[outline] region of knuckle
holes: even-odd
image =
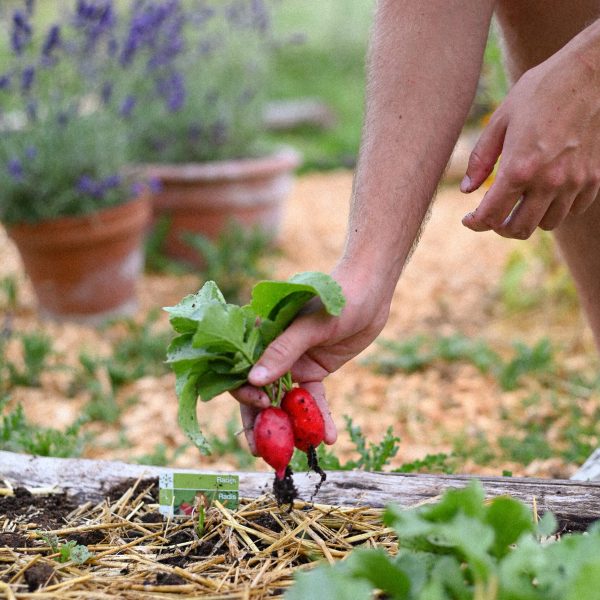
[[[511,163],[507,166],[505,175],[506,175],[507,180],[517,187],[528,183],[535,175],[538,169],[537,162],[532,159],[526,159]]]
[[[564,169],[559,166],[555,166],[547,171],[544,176],[543,181],[547,187],[552,188],[558,188],[563,186],[567,181],[567,175]]]
[[[284,340],[279,337],[274,340],[269,346],[263,357],[262,363],[267,363],[270,365],[274,363],[278,363],[287,357],[288,353],[288,346]]]

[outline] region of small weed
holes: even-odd
[[[0,304],[5,310],[12,311],[16,309],[18,302],[18,289],[17,278],[13,275],[8,275],[0,279]]]
[[[544,338],[532,347],[519,342],[514,345],[515,355],[510,361],[503,366],[499,373],[498,379],[503,390],[508,391],[516,389],[519,385],[520,379],[523,375],[531,373],[544,374],[552,374],[554,370],[554,352],[551,344],[549,340]]]
[[[81,565],[94,556],[94,553],[90,552],[87,546],[79,544],[73,540],[61,543],[58,537],[54,534],[41,531],[37,531],[38,535],[51,547],[54,554],[58,554],[55,560],[61,563],[72,562],[77,565]]]
[[[483,432],[478,432],[475,436],[470,436],[465,433],[456,436],[453,442],[453,455],[461,460],[470,460],[478,465],[488,465],[497,458],[497,453],[493,450],[487,437]]]
[[[21,334],[21,338],[23,359],[23,367],[18,367],[14,363],[6,361],[5,365],[8,371],[9,386],[16,386],[39,387],[41,374],[48,366],[48,359],[53,353],[51,340],[45,333],[33,332]]]
[[[173,464],[181,454],[183,454],[188,448],[190,444],[183,444],[174,449],[170,452],[168,447],[163,442],[156,444],[152,452],[143,455],[134,460],[139,464],[157,466],[168,466]]]
[[[421,335],[415,336],[401,342],[383,339],[376,341],[383,350],[364,360],[363,364],[371,367],[377,373],[388,375],[401,371],[410,373],[427,368],[437,361],[456,362],[460,361],[471,362],[481,373],[486,373],[496,368],[501,361],[499,355],[492,350],[487,343],[482,340],[472,340],[461,334],[432,338]]]
[[[76,457],[81,455],[86,440],[80,431],[84,419],[79,419],[63,431],[52,428],[42,427],[29,423],[26,419],[22,405],[18,404],[12,411],[7,412],[8,397],[0,401],[0,408],[3,414],[0,421],[0,449],[13,452],[20,452],[34,455],[60,457]]]
[[[509,460],[526,466],[535,460],[541,460],[550,458],[556,455],[556,451],[551,447],[546,438],[545,431],[535,428],[519,436],[502,436],[498,438],[498,443],[506,458]]]
[[[418,472],[451,474],[455,472],[455,456],[444,453],[439,453],[435,454],[428,454],[422,459],[418,459],[414,461],[403,463],[399,468],[393,469],[392,472],[403,473],[411,473]]]
[[[251,287],[258,280],[267,278],[270,274],[262,265],[265,258],[276,253],[270,237],[258,227],[247,230],[233,221],[214,241],[204,236],[197,234],[189,234],[185,236],[185,241],[198,252],[206,265],[202,272],[203,280],[212,280],[217,283],[227,301],[231,303],[242,304],[248,301]]]
[[[140,325],[131,319],[119,321],[125,325],[126,334],[115,343],[111,357],[105,361],[113,387],[118,387],[124,384],[148,375],[159,376],[168,371],[165,361],[165,350],[171,338],[171,333],[165,330],[159,331],[155,326],[160,312],[155,310],[150,312],[144,321]]]
[[[149,234],[145,240],[145,271],[152,273],[167,273],[176,275],[188,272],[189,268],[166,256],[163,249],[170,227],[170,219],[162,215],[154,224]]]

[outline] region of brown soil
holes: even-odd
[[[547,335],[558,348],[558,363],[588,372],[598,370],[591,337],[576,306],[542,302],[532,310],[510,316],[499,301],[499,281],[511,252],[535,244],[538,234],[529,243],[511,241],[490,234],[474,234],[460,225],[460,218],[477,204],[482,194],[461,195],[453,185],[441,188],[423,237],[398,286],[383,337],[400,340],[420,333],[437,336],[459,332],[474,338],[485,338],[497,351],[507,353],[515,339],[530,345]],[[512,392],[502,391],[495,379],[464,362],[435,364],[420,372],[377,376],[361,360],[376,351],[375,345],[327,379],[328,397],[341,435],[334,449],[341,458],[355,458],[345,427],[344,415],[349,415],[372,442],[380,440],[389,426],[401,437],[400,451],[391,466],[425,457],[427,453],[450,452],[457,436],[470,441],[483,434],[491,443],[515,423],[544,416],[546,409],[523,402],[541,389],[534,380]],[[51,336],[62,368],[44,373],[41,388],[18,388],[12,392],[12,402],[23,402],[28,419],[57,427],[72,423],[86,400],[85,394],[67,395],[72,373],[63,367],[77,365],[79,354],[84,348],[93,354],[106,353],[110,347],[110,334],[97,329],[68,323],[42,322],[36,316],[34,296],[13,246],[0,229],[0,276],[18,274],[20,295],[19,308],[12,318],[12,328],[18,332],[42,329]],[[281,242],[282,255],[275,260],[273,276],[283,278],[304,270],[328,271],[333,267],[343,245],[352,179],[351,172],[341,171],[328,174],[314,174],[300,177],[286,213]],[[177,423],[177,405],[172,374],[159,377],[145,377],[122,389],[121,403],[134,396],[138,401],[126,407],[117,425],[94,424],[87,427],[97,435],[84,456],[130,460],[152,451],[160,442],[172,450],[187,442]],[[140,285],[140,321],[150,310],[177,303],[184,295],[196,291],[202,282],[195,276],[146,275]],[[577,467],[555,457],[523,465],[507,462],[482,465],[468,460],[459,466],[462,472],[499,474],[505,468],[517,475],[568,477]],[[199,408],[199,421],[212,434],[223,435],[228,421],[238,419],[236,404],[225,394]],[[172,463],[177,466],[234,469],[239,466],[234,456],[201,457],[191,446]],[[590,411],[598,399],[591,397],[581,407]],[[552,442],[553,428],[549,425],[547,434]],[[118,444],[124,436],[131,446]],[[254,468],[263,469],[257,460]],[[166,314],[160,320],[166,325]]]

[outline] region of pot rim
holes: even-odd
[[[254,158],[231,159],[198,163],[165,164],[151,163],[139,165],[149,177],[153,177],[163,182],[219,181],[236,181],[242,179],[257,179],[293,170],[301,164],[301,154],[292,148],[283,148],[269,155]]]

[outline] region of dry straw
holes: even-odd
[[[356,546],[380,547],[394,553],[398,547],[393,531],[381,524],[381,510],[367,507],[338,507],[313,503],[296,502],[292,510],[277,506],[271,498],[243,499],[235,512],[216,502],[206,513],[204,529],[201,535],[195,530],[195,520],[176,521],[159,519],[156,497],[156,482],[136,481],[113,499],[114,494],[97,505],[83,505],[63,516],[64,525],[50,530],[40,527],[39,512],[0,515],[0,597],[9,598],[113,599],[202,598],[206,600],[281,598],[298,570],[310,568],[324,561],[331,563],[343,559]],[[47,542],[54,534],[61,545],[71,540],[84,541],[94,556],[82,564],[57,562],[59,556]],[[13,548],[2,539],[23,540],[24,547]],[[11,490],[0,490],[0,494],[11,495]]]

